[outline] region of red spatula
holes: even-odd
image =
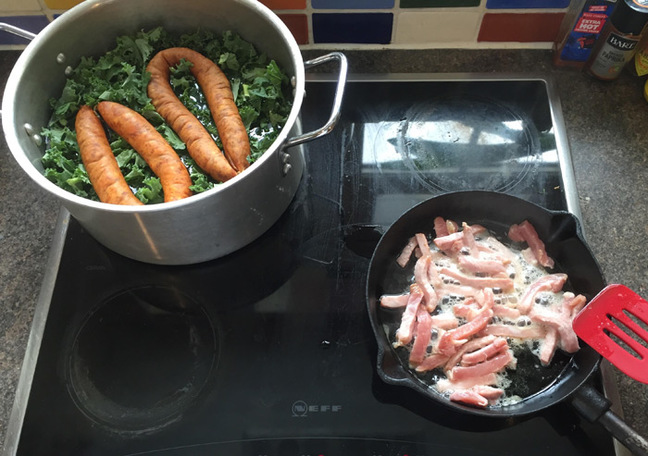
[[[648,302],[624,285],[613,284],[606,287],[590,301],[580,313],[573,319],[573,328],[576,334],[602,356],[630,377],[640,382],[648,384],[648,307]]]

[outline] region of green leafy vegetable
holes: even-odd
[[[200,30],[190,34],[175,36],[159,27],[149,31],[141,31],[135,35],[118,37],[114,48],[98,58],[84,57],[69,77],[59,98],[50,100],[53,115],[42,134],[46,140],[47,148],[42,160],[46,177],[61,187],[80,196],[98,200],[81,160],[74,130],[74,119],[81,105],[87,104],[92,107],[104,100],[121,103],[142,114],[163,136],[176,151],[188,169],[192,180],[192,191],[198,194],[219,184],[200,169],[186,151],[186,146],[156,111],[147,95],[147,85],[151,76],[144,70],[150,59],[159,51],[171,47],[187,47],[199,52],[218,64],[230,81],[235,101],[250,137],[251,154],[250,161],[254,162],[269,148],[283,128],[291,108],[289,93],[289,80],[276,63],[236,34],[228,31],[220,35],[210,31]],[[126,180],[140,200],[145,203],[163,202],[163,194],[159,180],[140,156],[122,139],[108,129],[111,147]],[[222,145],[204,96],[190,72],[191,62],[183,62],[171,70],[170,82],[177,96],[206,128],[221,149]]]

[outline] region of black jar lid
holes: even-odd
[[[618,0],[617,5],[612,15],[611,19],[615,27],[621,32],[636,35],[640,34],[648,21],[648,0]]]

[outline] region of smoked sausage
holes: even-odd
[[[165,202],[174,201],[190,196],[193,192],[189,189],[192,183],[189,173],[177,154],[156,129],[142,116],[128,107],[114,102],[104,101],[97,104],[97,109],[108,126],[131,145],[143,158],[155,174],[159,177],[163,189]]]
[[[199,166],[214,178],[220,181],[226,181],[249,166],[250,145],[248,135],[235,103],[228,79],[216,64],[201,54],[190,49],[177,47],[162,50],[153,57],[147,66],[147,71],[152,75],[146,91],[157,111],[186,144],[189,152]],[[219,149],[207,131],[174,94],[169,82],[170,68],[179,64],[183,59],[192,63],[191,70],[205,96],[221,140],[225,156]]]
[[[75,126],[82,161],[91,182],[100,200],[106,203],[128,205],[142,205],[143,203],[134,195],[123,176],[108,141],[102,124],[92,108],[84,104],[76,115]]]

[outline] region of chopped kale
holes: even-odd
[[[188,154],[185,145],[155,110],[146,91],[150,76],[145,69],[150,59],[159,51],[171,47],[187,47],[199,52],[218,64],[230,81],[236,104],[249,134],[251,150],[250,162],[257,160],[274,141],[284,126],[291,108],[289,93],[289,80],[276,63],[232,31],[221,34],[203,30],[178,36],[173,35],[159,27],[149,31],[142,31],[133,36],[118,36],[115,48],[97,58],[84,57],[69,77],[59,98],[50,100],[52,117],[42,133],[46,140],[47,148],[42,160],[46,177],[61,187],[80,196],[98,200],[81,160],[74,130],[74,119],[80,107],[85,104],[94,107],[99,101],[114,101],[127,106],[143,115],[163,136],[176,151],[189,170],[192,181],[192,191],[198,194],[219,184],[199,168]],[[159,181],[142,158],[122,139],[107,128],[109,141],[124,176],[138,198],[145,203],[163,202],[162,188]],[[183,62],[172,69],[170,82],[177,96],[201,122],[222,149],[222,144],[204,96],[190,71],[191,62]]]

